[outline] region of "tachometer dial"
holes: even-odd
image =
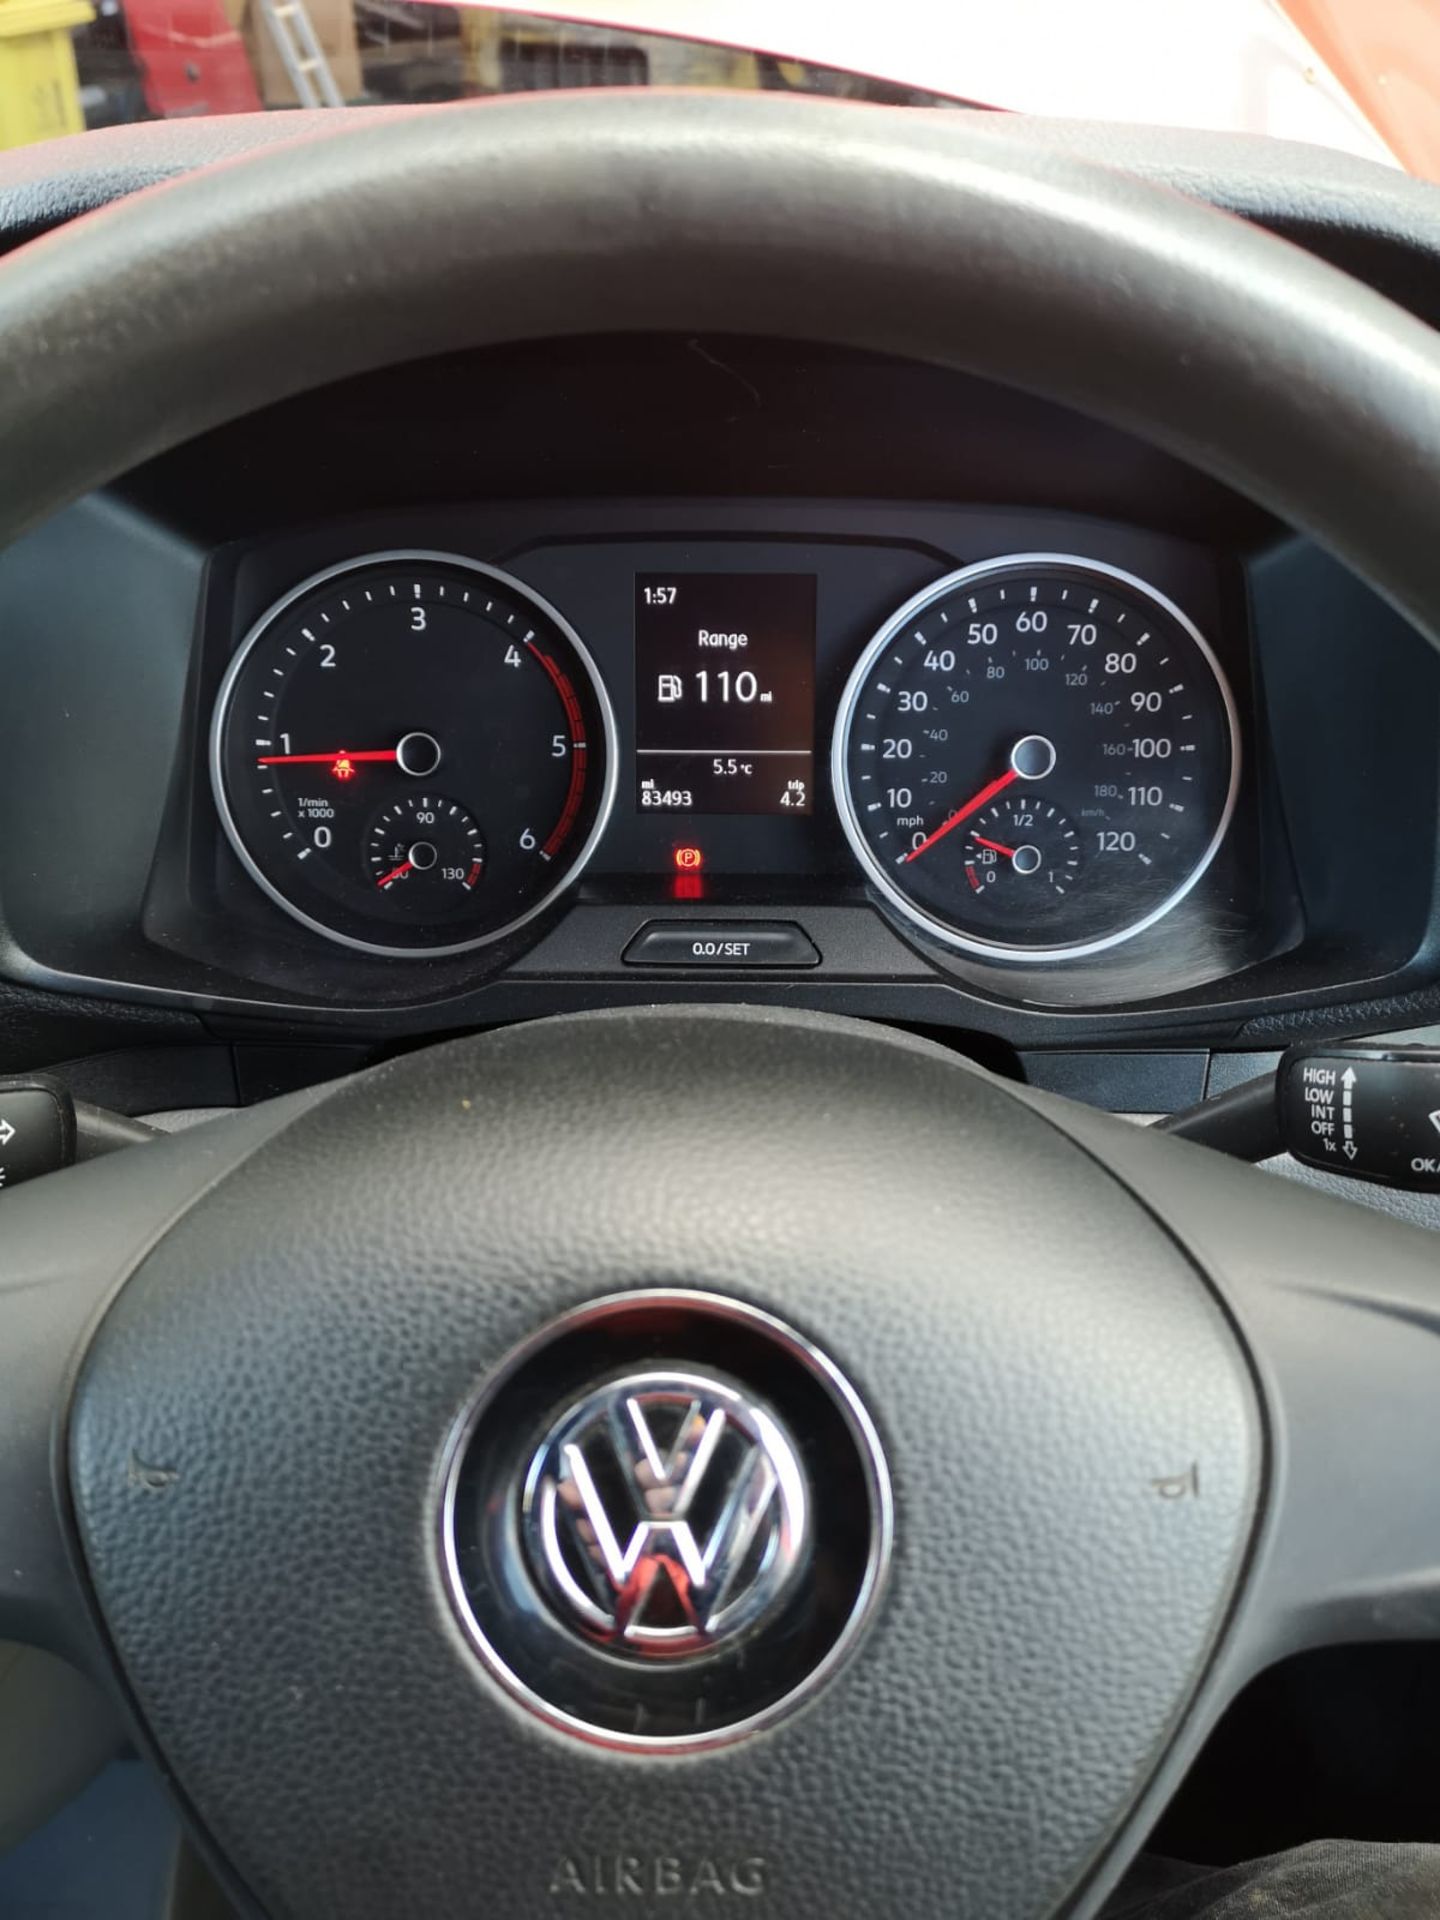
[[[603,830],[615,785],[614,725],[607,697],[584,645],[558,612],[517,580],[490,567],[443,554],[418,552],[371,555],[308,580],[268,613],[241,645],[221,687],[212,734],[212,782],[227,834],[250,874],[290,915],[331,939],[378,954],[453,953],[493,940],[541,911],[576,876]]]
[[[1179,608],[1147,583],[1116,568],[1069,556],[1034,553],[980,563],[945,578],[902,607],[866,648],[843,697],[832,758],[837,798],[846,834],[874,882],[901,913],[952,946],[1013,960],[1065,960],[1111,947],[1159,920],[1186,895],[1215,856],[1234,810],[1239,768],[1238,722],[1233,696],[1209,644]]]

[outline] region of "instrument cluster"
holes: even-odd
[[[132,1022],[314,1051],[316,1069],[444,1033],[593,1008],[694,1001],[808,1008],[912,1028],[1061,1089],[1070,1053],[1124,1050],[1165,1083],[1115,1096],[1132,1109],[1183,1104],[1208,1049],[1266,1048],[1302,1021],[1363,1019],[1434,991],[1437,810],[1420,796],[1395,831],[1395,770],[1436,767],[1440,668],[1423,640],[1342,565],[1227,490],[1143,443],[1023,396],[923,367],[769,343],[648,339],[531,347],[377,374],[249,418],[82,501],[9,548],[0,567],[0,662],[27,698],[0,708],[7,830],[0,840],[0,973],[61,1011],[129,1003]],[[77,1056],[101,1043],[83,1026],[62,1043]]]
[[[530,541],[501,557],[423,543],[348,554],[290,582],[230,643],[208,718],[210,792],[225,839],[249,882],[292,921],[323,941],[393,962],[469,954],[516,937],[579,898],[627,897],[712,908],[862,899],[921,952],[1027,972],[1064,969],[1164,927],[1214,872],[1242,795],[1248,674],[1245,635],[1216,629],[1223,600],[1212,565],[1100,529],[1092,541],[948,555],[937,543],[661,536]],[[809,966],[814,938],[739,949],[733,935],[651,942],[638,965]],[[1150,546],[1164,581],[1114,556]],[[1209,911],[1233,907],[1232,874]]]

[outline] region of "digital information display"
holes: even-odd
[[[641,811],[686,814],[809,814],[813,808],[814,773],[816,580],[806,574],[646,574],[636,577],[637,804]]]

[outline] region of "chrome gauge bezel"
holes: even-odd
[[[1175,602],[1146,580],[1115,565],[1072,553],[1024,552],[992,557],[953,571],[916,593],[884,623],[861,653],[842,693],[831,749],[832,788],[845,836],[871,883],[903,918],[954,950],[990,960],[1033,965],[1081,960],[1128,942],[1164,918],[1186,898],[1209,869],[1229,829],[1238,799],[1242,766],[1242,746],[1238,707],[1227,675],[1207,638]],[[1192,872],[1161,903],[1136,921],[1099,939],[1064,945],[1016,946],[963,933],[927,911],[896,885],[864,838],[850,786],[848,765],[851,731],[861,695],[877,662],[899,633],[937,601],[996,574],[1026,567],[1061,567],[1115,583],[1146,600],[1179,626],[1210,670],[1223,704],[1230,742],[1230,775],[1224,804],[1212,837]]]
[[[506,938],[545,912],[573,885],[588,864],[609,823],[618,789],[619,769],[618,734],[612,702],[594,658],[574,627],[553,604],[514,574],[461,554],[440,550],[405,548],[381,550],[353,557],[312,574],[271,605],[249,629],[229,662],[216,697],[210,730],[209,757],[211,790],[227,840],[247,873],[267,897],[295,921],[331,943],[379,957],[423,961],[476,951]],[[586,674],[595,699],[603,737],[603,781],[595,819],[583,843],[547,891],[520,914],[479,936],[440,946],[399,946],[363,940],[327,925],[286,896],[261,869],[250,852],[234,818],[226,788],[222,746],[236,686],[253,649],[291,606],[318,588],[365,568],[405,563],[438,564],[460,568],[494,582],[531,605],[562,634]]]

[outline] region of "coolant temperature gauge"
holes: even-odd
[[[367,860],[378,892],[386,894],[403,887],[408,894],[425,894],[437,908],[455,894],[471,894],[484,878],[485,848],[480,829],[471,815],[457,803],[438,795],[410,795],[381,811],[367,838]]]

